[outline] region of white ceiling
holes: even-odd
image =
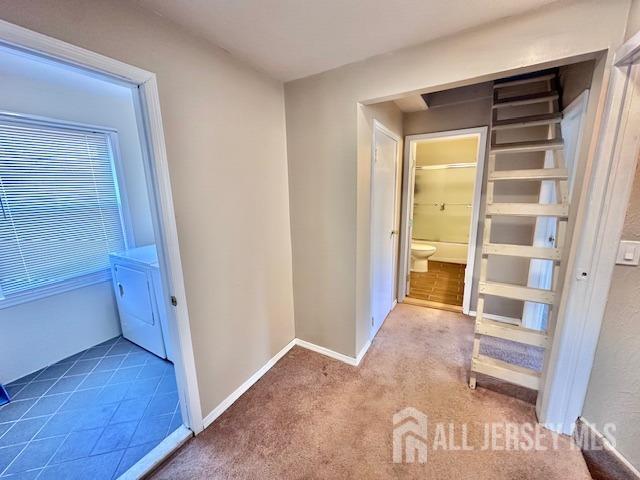
[[[519,14],[557,0],[305,0],[134,0],[141,6],[168,18],[220,46],[276,78],[287,81],[317,73],[373,56],[424,42],[501,18]]]

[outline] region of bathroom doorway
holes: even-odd
[[[472,282],[476,249],[483,169],[486,156],[487,127],[406,136],[405,149],[403,201],[403,254],[400,269],[400,278],[407,278],[399,287],[399,295],[406,302],[468,314],[470,310]]]

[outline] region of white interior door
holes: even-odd
[[[561,122],[561,130],[564,143],[564,158],[569,177],[568,185],[570,198],[572,190],[575,171],[575,164],[582,136],[583,119],[586,113],[589,90],[585,91],[563,110],[563,118]],[[552,284],[553,270],[553,262],[548,260],[531,259],[527,286],[542,289],[550,289]],[[525,302],[523,311],[522,324],[527,328],[546,331],[549,309],[548,305],[531,302]],[[555,239],[557,227],[557,219],[553,217],[539,217],[536,222],[533,246],[551,248],[555,247]],[[545,204],[557,202],[554,181],[542,181],[539,202]],[[544,167],[549,168],[554,166],[552,155],[547,151]]]
[[[550,289],[552,284],[553,268],[553,262],[549,260],[531,259],[527,286],[542,289]],[[557,225],[557,217],[537,217],[533,242],[533,247],[554,248]],[[527,328],[538,330],[545,330],[549,311],[548,305],[534,302],[524,302],[522,324]],[[542,181],[540,190],[539,203],[544,204],[553,204],[557,202],[554,181]],[[544,168],[552,168],[554,164],[552,153],[547,152],[545,157]]]
[[[396,273],[398,232],[396,208],[397,196],[397,175],[399,140],[376,124],[374,128],[374,138],[372,166],[371,239],[371,258],[372,280],[371,290],[372,318],[371,338],[375,335],[392,308],[396,297]]]

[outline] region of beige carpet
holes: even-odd
[[[197,437],[191,440],[152,476],[157,479],[360,479],[414,478],[427,479],[590,479],[580,451],[570,449],[570,440],[561,436],[558,441],[559,450],[553,450],[551,440],[543,441],[546,451],[500,451],[482,450],[482,427],[485,422],[535,422],[533,404],[496,392],[501,389],[531,401],[532,394],[481,379],[478,383],[494,390],[481,387],[473,391],[466,386],[473,330],[472,320],[459,314],[400,304],[386,321],[360,367],[353,367],[297,347],[292,350],[212,425]],[[456,427],[467,424],[472,451],[455,451],[429,448],[426,463],[400,464],[392,462],[392,417],[395,412],[410,405],[428,415],[428,438],[432,438],[438,422],[453,422]]]

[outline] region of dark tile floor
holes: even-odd
[[[16,480],[78,479],[109,480],[118,477],[182,424],[173,365],[121,337],[116,337],[7,385],[12,401],[0,408],[0,478]]]

